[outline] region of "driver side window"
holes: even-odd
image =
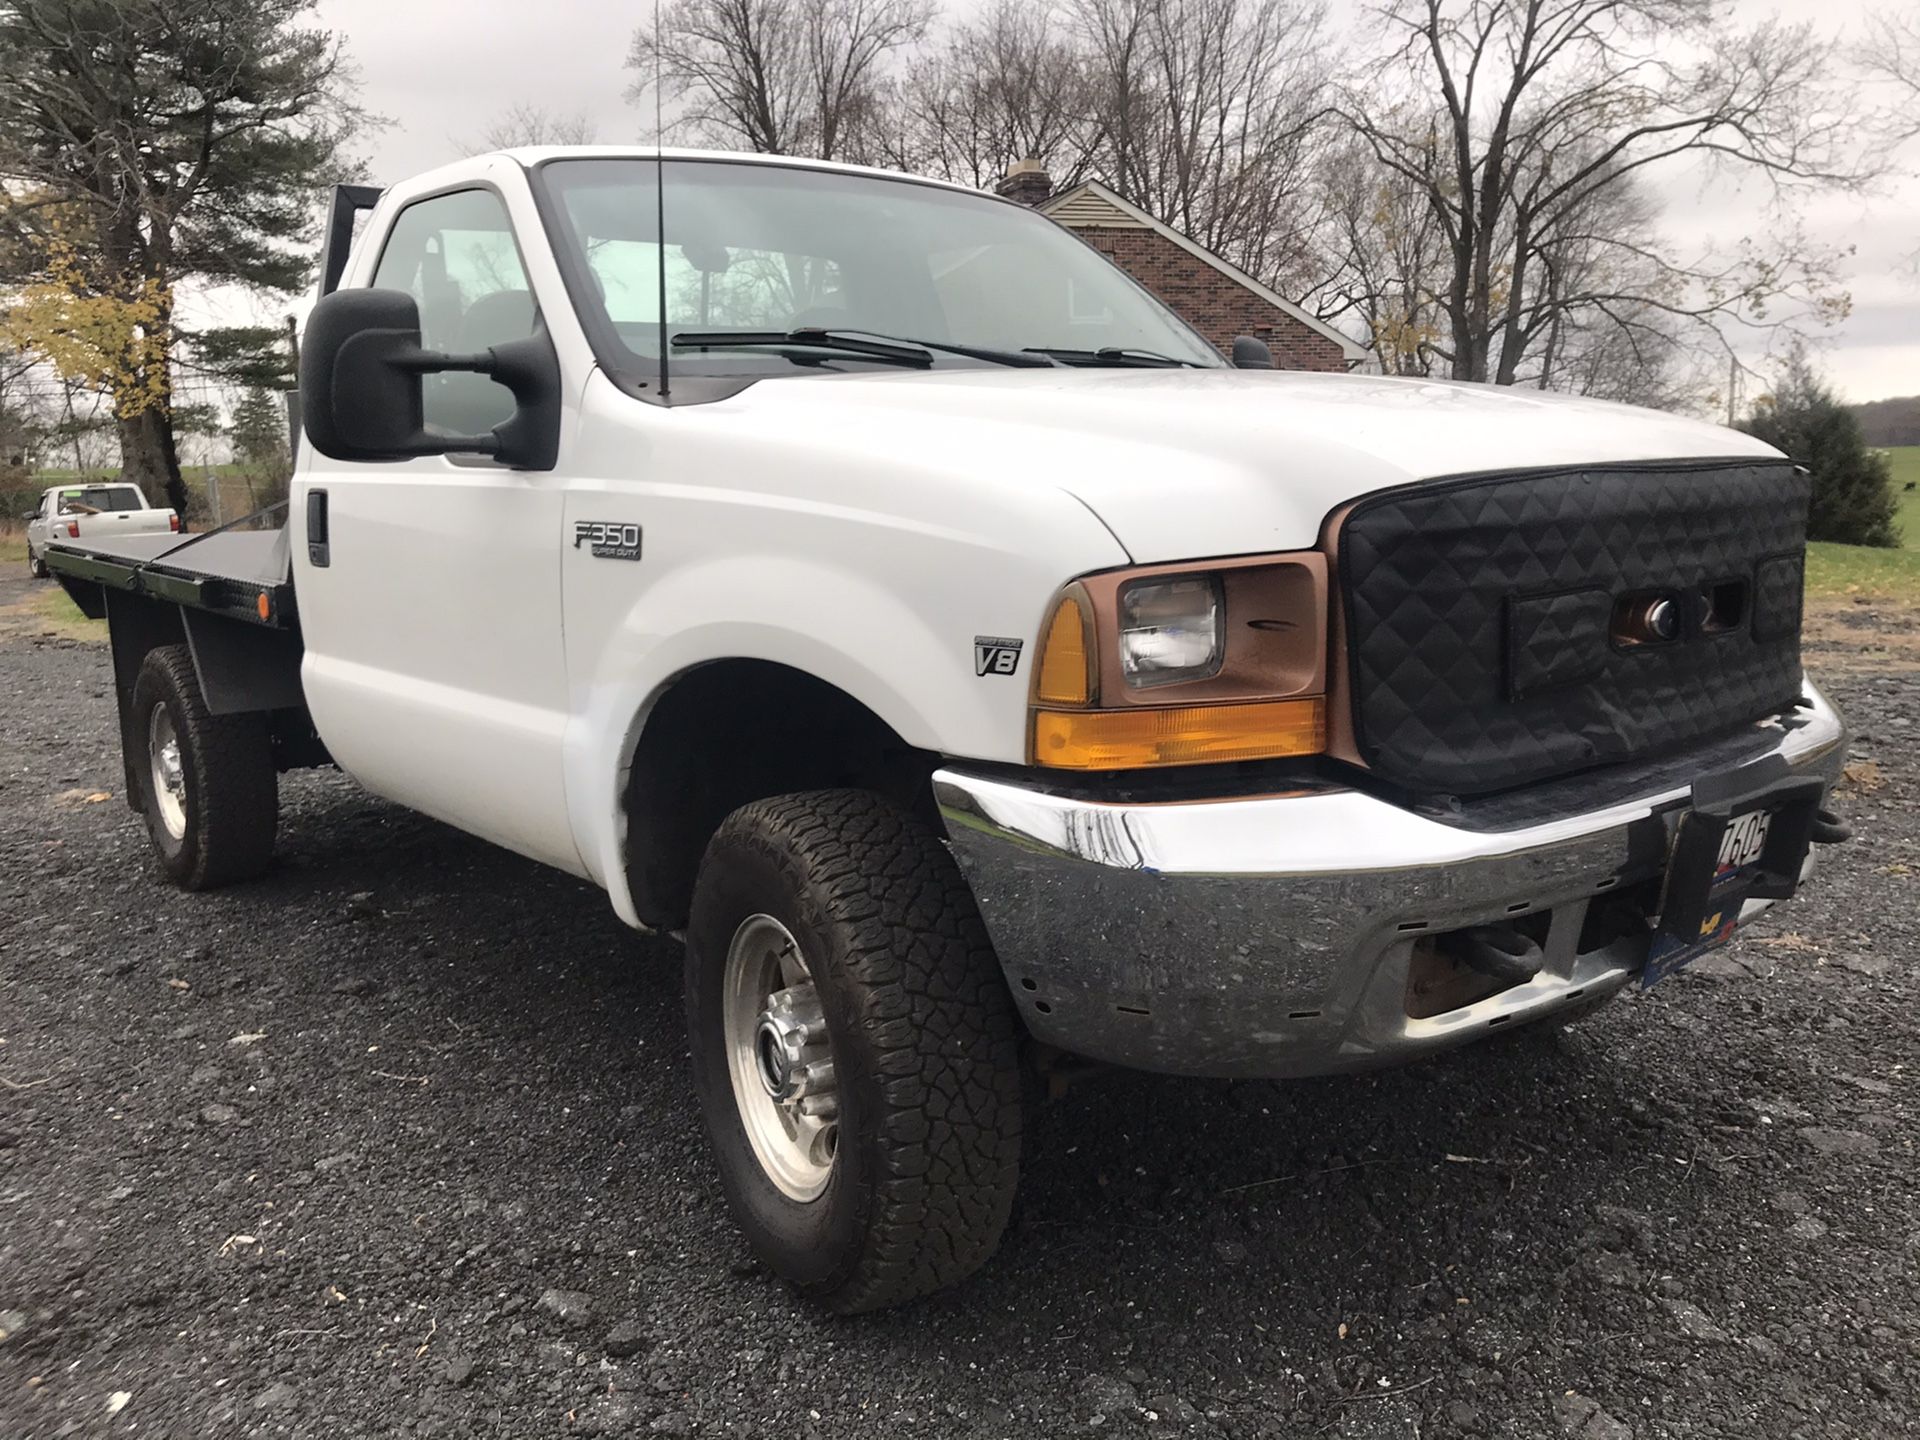
[[[413,296],[419,308],[423,348],[454,353],[474,353],[533,334],[538,318],[504,203],[490,190],[468,190],[421,200],[402,210],[390,230],[372,281],[373,287],[403,291]],[[510,392],[482,375],[451,373],[425,378],[424,407],[428,429],[460,434],[483,434],[510,417],[515,406]]]

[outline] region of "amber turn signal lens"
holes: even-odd
[[[1081,706],[1088,703],[1092,695],[1090,628],[1085,610],[1076,596],[1070,593],[1062,597],[1049,623],[1042,647],[1036,682],[1036,698],[1041,704]]]
[[[1034,711],[1031,753],[1036,764],[1059,768],[1099,770],[1181,765],[1316,754],[1325,749],[1326,716],[1323,696],[1266,702],[1088,712]]]

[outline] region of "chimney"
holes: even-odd
[[[1046,202],[1052,195],[1053,183],[1042,162],[1036,157],[1029,156],[1014,163],[996,187],[998,194],[1017,203],[1031,207],[1036,207]]]

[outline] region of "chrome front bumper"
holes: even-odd
[[[1840,715],[1810,684],[1803,708],[1676,757],[1541,785],[1432,813],[1403,807],[1357,790],[1325,786],[1279,794],[1155,803],[1107,803],[955,767],[938,770],[933,783],[950,842],[975,895],[1024,1021],[1037,1039],[1075,1054],[1141,1069],[1199,1075],[1275,1078],[1393,1065],[1620,989],[1644,963],[1645,936],[1581,949],[1588,908],[1595,898],[1659,875],[1694,779],[1778,755],[1797,773],[1838,779],[1847,737]],[[1531,980],[1459,1009],[1415,1019],[1407,1002],[1410,965],[1421,937],[1544,913],[1546,966]]]

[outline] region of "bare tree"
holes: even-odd
[[[471,155],[520,147],[591,144],[597,137],[597,127],[585,111],[567,113],[553,112],[537,104],[522,102],[513,105],[493,117],[475,140],[454,140],[454,144],[462,153]]]
[[[1900,15],[1890,10],[1870,17],[1866,27],[1866,38],[1857,50],[1857,58],[1868,73],[1886,81],[1906,103],[1899,112],[1898,131],[1908,137],[1920,136],[1920,17],[1912,14]]]
[[[1321,158],[1303,204],[1319,222],[1315,248],[1305,265],[1307,280],[1293,292],[1304,305],[1325,317],[1340,317],[1363,326],[1363,339],[1386,374],[1408,376],[1430,375],[1441,362],[1436,348],[1447,334],[1439,292],[1444,284],[1446,241],[1419,185],[1377,161],[1363,141],[1351,136],[1330,146]]]
[[[682,0],[658,14],[656,25],[635,31],[626,65],[639,76],[629,88],[628,99],[638,102],[657,85],[685,101],[679,122],[702,137],[764,154],[795,152],[804,110],[805,63],[796,20],[797,0]]]
[[[1393,47],[1346,88],[1342,112],[1382,167],[1417,188],[1447,245],[1441,299],[1446,334],[1432,343],[1454,378],[1514,383],[1576,310],[1626,330],[1656,311],[1697,326],[1772,326],[1796,304],[1823,320],[1844,311],[1829,257],[1799,247],[1749,242],[1730,259],[1691,261],[1659,247],[1644,224],[1617,235],[1604,228],[1608,198],[1662,164],[1689,158],[1759,174],[1781,190],[1798,182],[1853,187],[1867,177],[1853,146],[1853,108],[1832,80],[1834,48],[1807,29],[1772,22],[1735,30],[1723,0],[1386,0],[1378,14]],[[1554,273],[1555,256],[1584,255],[1582,276]],[[1409,95],[1437,96],[1437,106],[1409,104]]]
[[[1017,160],[1039,159],[1059,186],[1076,184],[1088,174],[1101,140],[1089,58],[1054,8],[1018,0],[994,0],[977,18],[952,24],[931,51],[916,57],[889,100],[890,125],[880,131],[882,159],[981,188],[992,187]]]
[[[873,112],[884,87],[886,65],[901,50],[924,39],[933,18],[932,0],[802,0],[811,110],[811,150],[822,158],[856,158],[863,129],[873,123]]]
[[[841,158],[861,148],[863,127],[870,123],[894,55],[924,37],[932,17],[930,0],[678,0],[661,12],[657,26],[643,26],[633,38],[627,64],[637,75],[628,97],[638,101],[657,82],[682,103],[679,124],[701,138],[757,152]]]
[[[1302,202],[1326,91],[1327,72],[1318,0],[1071,0],[1095,84],[1095,122],[1103,140],[1095,163],[1121,194],[1261,279],[1275,278],[1303,249],[1306,215]]]
[[[1869,17],[1864,40],[1856,48],[1855,59],[1867,75],[1892,94],[1879,127],[1890,148],[1896,149],[1910,141],[1920,140],[1920,17],[1912,14],[1900,15],[1891,10]],[[1907,255],[1904,266],[1914,279],[1920,280],[1920,248]]]
[[[1661,209],[1648,188],[1629,177],[1593,192],[1588,202],[1536,237],[1531,250],[1536,281],[1522,299],[1524,348],[1512,382],[1659,408],[1695,408],[1706,401],[1698,334],[1690,324],[1686,284],[1660,256],[1657,227]],[[1700,260],[1692,274],[1706,273],[1706,261]]]

